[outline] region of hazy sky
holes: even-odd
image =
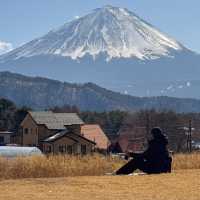
[[[86,14],[91,10],[106,5],[110,5],[124,7],[134,12],[142,18],[155,26],[160,30],[178,40],[191,49],[200,53],[200,0],[155,0],[0,0],[0,53],[7,50],[20,45],[44,34],[53,28],[55,28],[76,17]]]

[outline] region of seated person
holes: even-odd
[[[153,139],[151,139],[148,143],[148,149],[142,153],[130,153],[127,155],[133,157],[133,159],[131,160],[126,164],[114,173],[117,175],[126,175],[132,173],[136,170],[138,169],[148,174],[169,173],[171,172],[171,167],[172,159],[169,155],[168,148],[167,150],[168,140],[165,134],[163,134],[160,128],[152,128],[151,132]]]

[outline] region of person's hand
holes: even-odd
[[[125,160],[128,160],[131,156],[133,153],[133,152],[128,151],[127,153],[126,151]]]
[[[126,154],[124,158],[126,160],[130,159],[128,158],[130,157]]]

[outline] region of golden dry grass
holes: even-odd
[[[173,169],[177,170],[182,169],[200,169],[200,153],[194,153],[192,154],[178,154],[174,156],[173,163]]]
[[[188,170],[184,171],[180,170],[181,171],[176,171],[171,174],[154,175],[134,176],[89,176],[60,178],[32,179],[8,180],[0,181],[0,200],[76,200],[200,200],[200,170]]]
[[[43,156],[41,157],[28,157],[12,159],[8,159],[0,158],[0,179],[7,179],[30,178],[55,177],[81,176],[96,176],[103,175],[106,173],[112,172],[117,169],[124,164],[125,160],[116,159],[110,157],[106,157],[99,155],[94,155],[92,156],[79,157],[75,156],[53,156],[47,157]],[[175,155],[173,161],[173,170],[188,169],[200,169],[200,154],[183,154]]]
[[[47,157],[43,156],[29,157],[19,157],[14,159],[10,159],[0,158],[0,179],[8,179],[29,178],[52,177],[56,177],[79,176],[86,176],[84,175],[92,176],[96,175],[96,176],[105,174],[107,172],[112,172],[116,169],[122,165],[123,161],[109,157],[98,155],[80,157],[82,156],[65,156],[59,155],[57,156],[51,156]]]

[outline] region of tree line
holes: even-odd
[[[17,108],[17,107],[12,101],[2,98],[0,100],[0,131],[4,131],[6,130],[13,131],[13,132],[17,131],[22,120],[24,119],[26,115],[28,110],[30,110],[30,108],[25,107]]]
[[[135,134],[135,129],[141,129],[143,136],[148,138],[150,131],[153,127],[160,127],[167,135],[169,139],[170,144],[170,148],[175,151],[184,151],[186,147],[187,133],[187,129],[189,125],[189,121],[192,120],[193,132],[193,140],[200,140],[200,113],[176,113],[172,111],[164,110],[159,111],[153,110],[143,110],[135,112],[128,112],[119,110],[107,112],[92,112],[88,111],[82,112],[75,106],[69,106],[68,105],[61,107],[55,107],[48,110],[55,112],[74,112],[78,113],[82,120],[87,124],[99,124],[111,140],[115,139],[121,134],[128,133]],[[0,99],[0,130],[8,130],[16,132],[21,122],[24,118],[30,108],[25,107],[19,108],[12,102],[6,99]]]

